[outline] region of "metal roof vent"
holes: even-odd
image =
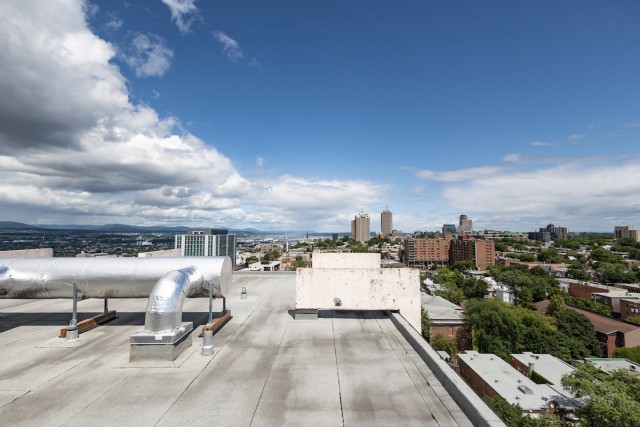
[[[525,385],[519,385],[518,388],[518,390],[522,392],[523,394],[532,395],[533,393],[533,392],[530,388]]]

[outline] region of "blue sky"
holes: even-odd
[[[551,222],[574,231],[610,231],[616,223],[640,226],[640,111],[639,4],[635,2],[555,1],[523,2],[501,1],[405,1],[397,2],[140,0],[136,1],[30,2],[0,6],[0,60],[9,71],[0,77],[0,87],[9,92],[0,108],[0,159],[0,203],[5,219],[36,223],[100,223],[173,224],[334,231],[349,230],[349,220],[361,209],[373,215],[372,229],[379,229],[379,212],[387,205],[394,213],[394,228],[406,231],[436,229],[466,213],[479,229],[532,230]]]

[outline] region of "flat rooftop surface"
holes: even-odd
[[[116,320],[80,335],[80,340],[72,344],[56,336],[70,320],[71,300],[0,300],[0,424],[17,426],[154,425],[164,426],[187,425],[246,426],[312,425],[325,426],[381,425],[468,426],[472,424],[387,317],[378,312],[329,312],[317,320],[294,320],[295,273],[234,273],[233,292],[226,302],[234,317],[214,336],[215,355],[201,357],[202,338],[193,333],[193,345],[173,362],[129,362],[129,337],[143,327],[147,299],[110,299],[109,308],[119,311]],[[186,299],[183,320],[199,325],[206,323],[208,299]],[[102,311],[103,300],[87,300],[78,302],[79,320]],[[241,301],[239,290],[246,286],[248,298]],[[213,310],[222,311],[222,300],[215,300]]]

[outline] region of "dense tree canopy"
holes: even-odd
[[[614,357],[621,358],[625,358],[640,364],[640,345],[635,347],[619,347],[614,350]]]
[[[596,271],[604,284],[624,283],[634,283],[637,281],[637,277],[635,273],[624,265],[617,263],[601,262],[597,264]]]
[[[539,262],[548,263],[563,263],[568,260],[563,256],[558,254],[558,250],[554,248],[550,248],[545,250],[540,251],[537,257]]]
[[[576,396],[584,400],[584,406],[578,410],[578,414],[583,420],[583,425],[603,427],[635,427],[640,426],[640,377],[623,370],[614,371],[608,374],[588,363],[580,365],[573,373],[563,377],[562,384]]]
[[[556,322],[557,327],[563,338],[566,341],[567,347],[570,351],[572,359],[576,359],[595,355],[600,357],[601,353],[601,348],[596,336],[595,328],[588,318],[581,314],[569,309],[565,309],[556,311],[553,316]]]
[[[510,306],[496,300],[469,300],[466,309],[466,326],[473,331],[474,346],[480,353],[493,353],[508,361],[510,353],[520,353],[524,351],[530,351],[536,353],[548,353],[567,361],[580,357],[591,356],[599,356],[600,352],[594,329],[588,319],[570,310],[559,308],[553,317],[546,317],[536,312],[520,307]]]

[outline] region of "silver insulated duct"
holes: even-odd
[[[226,297],[231,286],[232,276],[232,263],[229,257],[150,257],[146,258],[28,258],[0,259],[0,298],[30,298],[35,299],[58,298],[72,298],[74,285],[77,289],[78,298],[134,298],[149,297],[145,319],[145,329],[141,332],[151,336],[160,334],[172,336],[185,325],[181,324],[183,302],[186,297],[219,297]]]
[[[187,297],[205,297],[209,295],[209,286],[213,286],[214,297],[226,297],[231,286],[232,267],[231,260],[225,257],[142,257],[140,258],[22,258],[0,259],[0,298],[11,299],[20,299],[72,298],[73,292],[73,285],[76,284],[79,298],[137,298],[148,297],[156,284],[167,272],[192,267],[202,276],[202,280],[191,284],[187,292]]]

